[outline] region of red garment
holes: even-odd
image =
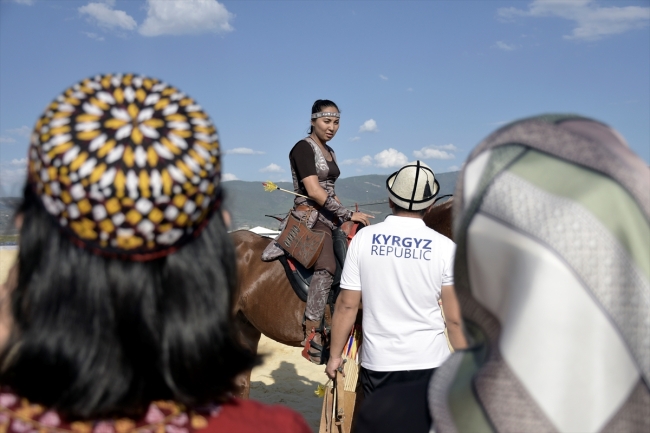
[[[0,431],[10,433],[45,432],[49,431],[79,433],[127,433],[136,431],[140,433],[244,433],[249,432],[272,433],[308,433],[312,431],[300,414],[282,406],[271,406],[250,400],[232,399],[227,403],[188,410],[173,402],[164,401],[152,402],[143,419],[135,420],[126,418],[68,422],[61,418],[57,413],[38,404],[34,404],[7,391],[0,391]]]
[[[208,425],[202,433],[238,432],[245,433],[251,432],[268,433],[276,432],[283,433],[307,433],[312,431],[301,415],[286,407],[278,405],[270,406],[251,400],[244,400],[234,399],[232,403],[221,406],[221,411],[217,417],[211,418]]]

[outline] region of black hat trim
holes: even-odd
[[[416,172],[414,184],[411,199],[409,203],[409,211],[412,211],[413,202],[415,198],[415,194],[416,192],[419,175],[420,166],[420,162],[418,159],[416,162]]]
[[[410,200],[400,196],[393,191],[389,184],[391,178],[395,178],[403,170],[409,167],[415,167],[415,165],[408,165],[403,167],[399,170],[393,173],[387,178],[386,182],[386,186],[390,193],[396,197],[402,200],[410,203],[409,207],[411,208],[413,204],[423,203],[430,200],[436,196],[440,191],[440,186],[432,170],[424,167],[419,167],[419,168],[430,171],[434,177],[434,183],[437,187],[436,193],[429,197],[418,200],[414,200],[414,192]]]

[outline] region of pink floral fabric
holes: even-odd
[[[222,407],[214,405],[194,410],[189,410],[173,402],[159,401],[151,404],[145,416],[140,420],[135,420],[124,418],[106,420],[65,422],[56,412],[47,409],[40,405],[32,403],[9,392],[0,392],[0,433],[29,433],[54,432],[95,433],[125,433],[129,432],[148,433],[192,433],[206,428],[210,420],[218,415]]]

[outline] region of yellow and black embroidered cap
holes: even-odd
[[[28,181],[47,211],[74,243],[97,254],[139,261],[151,260],[169,254],[198,235],[220,203],[220,146],[216,128],[208,116],[194,100],[174,87],[156,79],[132,74],[108,74],[86,79],[67,89],[52,102],[37,122],[32,135],[28,158]]]

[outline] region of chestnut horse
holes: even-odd
[[[306,304],[300,300],[290,285],[283,267],[279,261],[263,262],[260,257],[263,251],[271,240],[246,230],[231,232],[232,239],[236,249],[238,272],[238,285],[234,298],[234,313],[242,343],[256,354],[261,334],[283,344],[298,347],[303,339],[302,321]],[[442,204],[436,205],[426,214],[424,220],[427,226],[452,239],[451,228],[452,217],[451,212],[453,198]],[[250,389],[250,371],[240,384],[240,396],[247,399]]]

